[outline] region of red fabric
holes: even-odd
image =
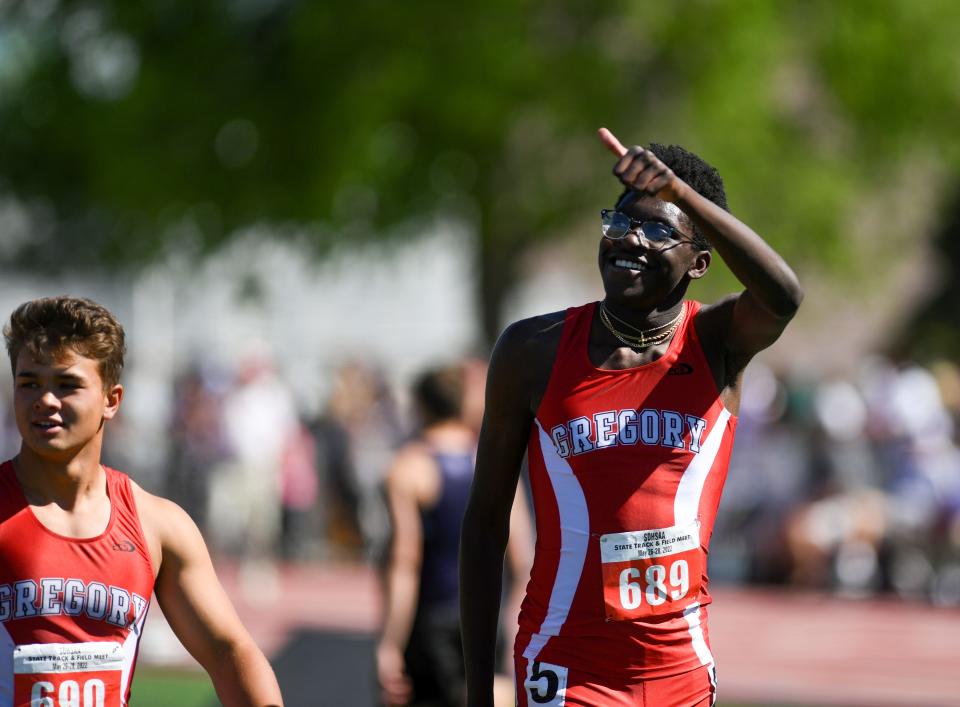
[[[600,679],[596,676],[574,670],[569,671],[561,705],[568,707],[712,707],[716,698],[716,684],[712,667],[703,666],[687,672],[667,677],[644,680]],[[517,685],[517,707],[537,707],[537,702],[528,695],[521,678]],[[543,693],[539,693],[540,699],[544,699]]]
[[[113,666],[121,666],[112,672],[115,684],[108,679],[104,689],[95,683],[102,677],[88,666],[83,673],[47,675],[50,684],[59,687],[64,680],[76,682],[63,689],[80,691],[106,689],[107,707],[126,703],[136,651],[153,591],[154,571],[137,512],[129,478],[123,473],[105,467],[107,490],[111,504],[111,516],[105,531],[97,537],[77,539],[60,536],[42,525],[31,510],[16,479],[12,462],[0,465],[0,703],[10,704],[10,666],[18,645],[47,644],[113,643],[119,646]],[[28,684],[46,677],[42,674],[17,675],[17,685]],[[18,706],[23,692],[18,691]]]
[[[709,602],[706,555],[732,447],[736,420],[724,407],[693,324],[700,304],[686,301],[683,321],[662,358],[637,368],[614,371],[598,369],[588,359],[588,344],[596,303],[568,310],[551,377],[529,438],[528,461],[537,520],[537,548],[515,646],[521,683],[535,660],[614,680],[649,679],[685,673],[711,663],[706,632],[706,606]],[[601,543],[606,550],[647,545],[654,558],[602,562]],[[706,443],[716,428],[710,449]],[[678,494],[683,477],[685,490]]]

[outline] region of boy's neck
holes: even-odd
[[[100,462],[100,444],[92,443],[85,446],[79,453],[63,459],[48,458],[37,454],[24,445],[13,461],[17,478],[26,497],[32,505],[44,505],[53,501],[64,508],[69,508],[82,496],[87,496],[103,489],[104,470]]]

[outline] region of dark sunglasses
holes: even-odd
[[[654,243],[664,243],[672,241],[693,241],[692,237],[667,224],[657,221],[638,221],[615,209],[602,209],[600,213],[601,217],[601,227],[603,236],[612,240],[619,240],[625,237],[630,232],[640,232],[647,241]]]

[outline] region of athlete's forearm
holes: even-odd
[[[257,646],[251,642],[235,645],[223,651],[213,664],[205,666],[212,680],[219,699],[225,707],[282,707],[283,701],[275,675],[267,659]]]
[[[488,527],[483,527],[472,519],[469,511],[464,521],[461,539],[460,564],[460,605],[461,629],[467,682],[467,707],[493,707],[493,682],[495,670],[495,652],[502,582],[503,561],[506,538],[501,538]]]
[[[416,567],[408,565],[393,565],[387,574],[387,591],[384,624],[381,643],[390,645],[402,653],[409,640],[415,615],[419,591],[419,573]]]
[[[788,318],[794,314],[799,306],[803,296],[797,276],[777,252],[749,227],[734,216],[686,186],[678,195],[675,202],[695,223],[733,273],[755,299],[759,305],[777,317]]]

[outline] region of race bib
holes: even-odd
[[[566,703],[565,698],[567,686],[568,669],[563,666],[537,661],[528,662],[527,674],[524,684],[528,705],[536,705],[546,707],[565,707]]]
[[[67,644],[33,644],[16,646],[13,654],[14,670],[14,704],[35,707],[119,707],[122,703],[120,694],[123,657],[121,646],[113,642],[92,642]]]
[[[681,610],[698,596],[701,584],[703,559],[699,541],[699,523],[695,521],[686,526],[601,535],[600,541],[605,609],[608,620],[634,620]]]

